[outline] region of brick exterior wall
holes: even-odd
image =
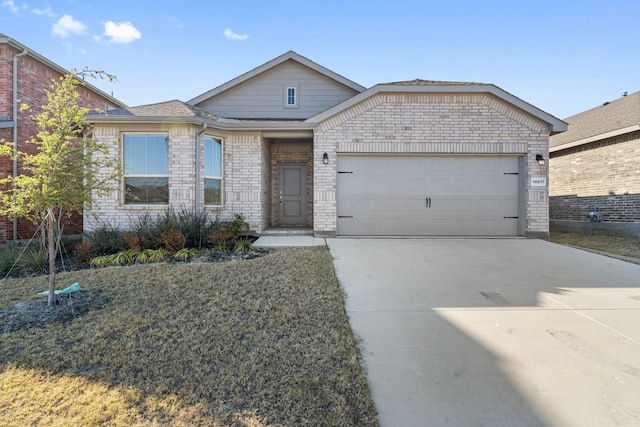
[[[527,157],[527,176],[547,177],[547,168],[538,166],[534,156],[539,153],[548,158],[548,125],[526,114],[493,96],[482,94],[410,94],[394,93],[376,95],[322,122],[316,130],[314,140],[314,157],[316,165],[314,172],[315,189],[314,194],[314,230],[317,234],[336,235],[336,162],[338,153],[406,153],[429,154],[518,154]],[[548,187],[532,187],[528,178],[524,196],[526,207],[525,234],[534,237],[548,237]],[[323,165],[320,160],[324,152],[328,152],[330,165]]]
[[[279,207],[278,178],[279,180],[278,167],[280,163],[305,163],[307,167],[307,202],[306,204],[307,216],[305,225],[311,227],[313,224],[313,143],[308,143],[292,142],[290,143],[276,143],[272,144],[271,165],[271,176],[273,177],[271,181],[271,221],[270,226],[278,226],[279,214]]]
[[[266,228],[277,225],[277,172],[279,163],[306,163],[308,170],[308,220],[317,235],[336,235],[336,160],[339,153],[405,153],[428,154],[498,154],[517,155],[525,160],[526,187],[520,196],[524,207],[523,233],[532,237],[548,237],[549,230],[548,189],[544,187],[531,187],[529,177],[547,177],[547,167],[537,166],[535,154],[548,155],[548,125],[489,95],[421,94],[379,94],[320,123],[315,130],[313,143],[301,142],[272,143],[257,131],[218,133],[210,126],[206,133],[223,139],[223,187],[224,199],[222,207],[207,207],[208,211],[224,220],[232,219],[233,213],[242,213],[253,231],[260,233]],[[93,137],[110,145],[110,155],[120,156],[120,140],[122,131],[155,132],[164,131],[169,133],[170,176],[169,180],[170,206],[178,209],[193,207],[195,191],[195,142],[201,127],[193,125],[96,125]],[[120,187],[107,197],[97,198],[86,212],[85,229],[92,229],[102,221],[126,230],[132,218],[144,212],[161,213],[167,206],[126,206],[121,204],[122,194]],[[326,151],[329,156],[329,165],[322,164],[322,155]]]
[[[603,215],[603,222],[640,222],[640,130],[628,134],[586,144],[552,153],[550,160],[550,219],[556,221],[588,221],[586,214],[592,210],[600,211]]]
[[[168,132],[164,126],[113,126],[97,125],[92,136],[97,140],[110,146],[110,156],[120,156],[122,132],[167,132],[169,137],[169,205],[124,205],[122,189],[120,183],[108,196],[100,197],[96,194],[91,207],[85,210],[85,230],[91,230],[103,224],[108,224],[123,230],[129,229],[132,221],[138,216],[146,212],[156,216],[170,207],[178,211],[182,209],[193,209],[195,205],[195,149],[197,134],[202,128],[195,126],[171,126]],[[270,196],[268,166],[268,142],[263,140],[258,133],[234,134],[226,135],[206,132],[214,137],[223,138],[223,207],[203,206],[212,216],[217,216],[222,222],[231,220],[236,212],[244,215],[252,230],[261,232],[265,227],[264,210],[268,203]],[[201,172],[200,193],[200,200],[204,200],[204,179]],[[200,170],[203,171],[203,160],[201,160]],[[104,170],[105,175],[114,171]]]
[[[19,105],[25,103],[29,105],[29,111],[18,111],[17,119],[18,125],[18,151],[33,152],[33,145],[24,142],[37,134],[38,128],[30,117],[41,112],[41,107],[47,102],[45,90],[49,88],[53,80],[58,78],[62,75],[48,66],[27,55],[18,58],[18,90],[17,97]],[[13,120],[13,56],[20,52],[4,45],[0,47],[0,115],[6,115]],[[79,104],[90,109],[104,109],[107,101],[99,95],[87,89],[80,87],[79,91],[80,95]],[[18,219],[18,239],[30,239],[36,233],[36,226],[24,219]],[[3,217],[0,221],[0,244],[13,239],[13,221]],[[74,215],[67,226],[66,234],[77,234],[82,232],[82,216]],[[0,159],[0,176],[7,176],[13,174],[13,165],[11,159]],[[0,128],[0,138],[9,141],[13,141],[13,128]]]

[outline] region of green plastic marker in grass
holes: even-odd
[[[72,292],[80,291],[81,290],[80,283],[76,282],[64,289],[60,290],[56,290],[53,292],[57,295],[62,294],[68,294]],[[49,291],[43,291],[38,293],[38,295],[44,295],[44,296],[48,295]]]

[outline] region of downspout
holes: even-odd
[[[202,134],[206,131],[208,126],[207,123],[203,123],[202,129],[198,132],[196,137],[195,158],[195,212],[196,214],[200,213],[201,208],[200,191],[200,180],[201,172],[200,174],[201,164],[201,152],[200,148],[201,146]]]
[[[17,176],[18,172],[17,154],[18,150],[18,102],[17,98],[18,94],[18,62],[16,58],[27,55],[28,51],[25,47],[22,52],[14,55],[13,58],[13,132],[13,175],[14,181]],[[18,224],[17,217],[14,213],[13,218],[13,242],[17,241],[18,233]]]

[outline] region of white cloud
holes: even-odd
[[[48,6],[44,9],[36,8],[32,10],[33,13],[40,16],[57,17],[58,15],[51,10],[50,6]]]
[[[249,36],[247,35],[241,35],[234,32],[230,29],[226,29],[223,33],[226,38],[232,40],[245,40],[249,38]]]
[[[8,8],[12,13],[17,14],[18,14],[21,9],[26,9],[27,5],[26,4],[22,4],[22,6],[17,6],[13,0],[3,0],[0,4],[0,6]]]
[[[124,44],[129,43],[133,41],[141,38],[141,33],[129,22],[115,23],[111,21],[105,22],[105,30],[104,35],[110,38],[110,42]],[[94,39],[99,40],[99,38],[94,37]]]
[[[52,29],[52,34],[62,37],[67,37],[73,34],[78,35],[84,33],[86,30],[86,25],[80,22],[75,20],[69,15],[63,15],[54,25]]]

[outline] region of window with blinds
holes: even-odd
[[[169,200],[168,181],[169,176],[168,167],[168,134],[144,134],[132,133],[123,135],[123,140],[125,204],[168,204]]]
[[[204,203],[207,205],[222,205],[222,140],[207,136],[204,139]]]

